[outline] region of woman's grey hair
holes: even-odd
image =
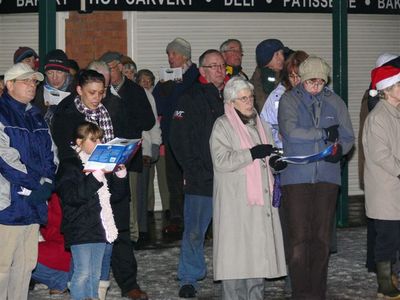
[[[397,82],[392,85],[381,90],[378,90],[378,97],[383,100],[387,100],[387,93],[389,93],[396,85],[400,83],[400,82]]]
[[[103,72],[110,74],[111,71],[109,66],[108,65],[108,64],[103,61],[98,60],[94,60],[88,65],[87,69],[92,70]]]
[[[250,90],[253,94],[254,88],[254,86],[248,81],[239,76],[233,76],[226,84],[224,90],[224,103],[234,102],[237,98],[240,91],[245,90]]]

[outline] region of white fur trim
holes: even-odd
[[[397,74],[391,77],[389,77],[380,81],[376,83],[376,89],[378,90],[382,90],[395,84],[398,82],[400,82],[400,73]]]

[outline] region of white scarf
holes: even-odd
[[[108,184],[105,176],[102,182],[103,184],[97,192],[100,202],[101,210],[100,215],[103,227],[105,231],[107,242],[111,243],[117,239],[118,235],[118,230],[115,224],[114,218],[110,202],[111,195],[108,188]],[[90,156],[83,151],[77,151],[80,158],[84,166]]]

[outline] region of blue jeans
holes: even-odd
[[[50,268],[38,262],[36,267],[32,273],[32,278],[36,281],[47,285],[49,289],[62,291],[67,289],[67,284],[70,278],[71,271],[67,272]]]
[[[110,275],[111,258],[112,254],[113,244],[107,243],[106,244],[106,245],[102,262],[101,271],[100,280],[105,281],[109,281]]]
[[[72,300],[81,300],[87,298],[98,298],[98,290],[103,259],[106,243],[89,243],[87,244],[71,245],[71,251],[73,259],[73,266],[74,266],[70,289]]]
[[[197,280],[203,279],[206,275],[207,270],[204,255],[204,242],[205,234],[212,218],[212,197],[196,195],[185,194],[184,209],[184,231],[182,239],[181,249],[178,268],[178,278],[180,282],[180,286],[190,284],[197,288]]]

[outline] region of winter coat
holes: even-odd
[[[209,140],[214,123],[217,118],[224,114],[224,107],[222,98],[218,89],[212,83],[203,84],[197,83],[179,99],[171,124],[170,141],[173,152],[178,162],[183,169],[184,185],[184,191],[189,194],[207,196],[211,197],[213,190],[213,169],[209,145]]]
[[[124,82],[118,91],[118,95],[121,97],[124,114],[121,116],[124,130],[121,136],[118,137],[132,139],[136,139],[141,138],[143,132],[151,129],[155,123],[155,118],[149,101],[143,88],[134,82],[126,78],[125,78]],[[140,149],[135,155],[127,167],[129,171],[140,172],[142,171],[142,153]]]
[[[400,220],[400,204],[399,200],[400,190],[400,181],[399,177],[400,173],[400,111],[385,100],[380,100],[375,107],[368,115],[365,122],[362,139],[364,148],[365,160],[364,176],[365,188],[365,199],[366,215],[370,218],[384,220]]]
[[[61,230],[64,234],[66,246],[89,243],[95,243],[106,242],[105,231],[100,216],[101,209],[99,196],[97,192],[103,184],[96,179],[92,174],[86,175],[83,171],[82,161],[76,157],[71,157],[61,161],[56,181],[57,192],[61,199],[63,218]],[[111,194],[110,203],[118,203],[124,200],[129,193],[128,183],[126,178],[118,178],[114,173],[106,175],[109,190]],[[118,219],[113,211],[116,224],[118,228]]]
[[[176,107],[179,97],[183,95],[197,80],[199,76],[199,72],[197,66],[193,63],[189,68],[183,75],[183,82],[175,82],[171,81],[163,82],[158,82],[153,90],[153,94],[156,102],[157,112],[161,118],[160,123],[162,134],[162,139],[164,144],[168,140],[169,136],[169,131],[170,123],[172,119],[173,112],[175,111]]]
[[[253,161],[249,149],[241,149],[239,136],[229,122],[226,116],[222,116],[215,122],[210,141],[211,152],[214,169],[213,218],[213,262],[214,280],[221,280],[255,278],[272,278],[286,275],[286,268],[280,220],[277,208],[272,207],[268,182],[268,173],[266,169],[270,167],[260,160],[263,181],[264,195],[264,206],[250,206],[247,201],[246,168]],[[254,130],[249,129],[250,136],[255,143],[260,144],[258,133]],[[272,136],[270,130],[265,123],[267,138],[272,141]]]
[[[303,85],[299,84],[291,90],[283,94],[280,101],[278,112],[278,120],[279,128],[282,139],[285,156],[310,155],[322,151],[332,143],[325,141],[326,137],[325,128],[335,125],[339,125],[338,129],[339,137],[338,141],[342,147],[343,154],[347,154],[354,145],[354,134],[348,110],[343,100],[326,86],[318,95],[313,96],[304,90]],[[281,185],[293,184],[325,182],[341,185],[340,162],[333,163],[322,160],[316,162],[303,165],[289,164],[287,168],[281,173]]]
[[[51,138],[49,130],[46,123],[40,113],[39,109],[29,103],[24,104],[14,99],[5,91],[0,98],[0,203],[0,224],[9,225],[18,225],[45,224],[47,221],[47,205],[45,201],[38,203],[33,203],[26,200],[26,196],[18,194],[23,188],[31,190],[36,190],[40,187],[41,181],[45,178],[52,180],[54,179],[58,161],[55,152],[56,150]]]

